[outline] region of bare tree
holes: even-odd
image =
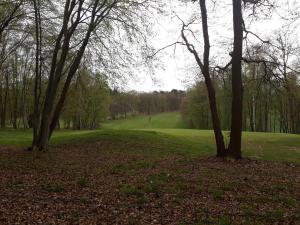
[[[206,1],[204,0],[199,0],[202,22],[202,26],[204,45],[204,50],[203,59],[201,59],[199,55],[194,46],[190,44],[185,34],[185,30],[188,26],[183,22],[181,33],[182,38],[186,47],[193,55],[204,77],[207,90],[208,94],[210,109],[212,117],[212,121],[215,138],[217,149],[217,157],[226,157],[226,150],[223,136],[219,117],[218,112],[216,100],[215,88],[214,88],[210,73],[210,42],[209,37],[207,16]]]
[[[23,0],[15,1],[8,1],[6,0],[0,3],[0,7],[4,9],[3,15],[0,16],[0,44],[2,41],[2,35],[5,29],[7,29],[12,22],[20,17],[22,14],[20,11],[20,9],[23,3]]]
[[[243,45],[245,26],[243,15],[242,2],[245,8],[249,5],[251,5],[253,10],[252,12],[252,16],[256,16],[256,8],[267,5],[274,6],[267,0],[243,0],[232,0],[233,22],[233,32],[234,36],[233,47],[233,52],[230,54],[232,58],[230,62],[224,67],[216,67],[220,70],[224,70],[231,66],[232,77],[231,84],[232,93],[231,114],[231,130],[228,148],[225,147],[216,103],[215,92],[210,76],[209,57],[210,47],[207,20],[207,13],[205,0],[199,0],[201,14],[204,45],[203,63],[194,46],[188,42],[187,38],[184,33],[185,29],[188,26],[183,23],[183,27],[181,31],[181,35],[188,50],[193,54],[200,69],[204,77],[208,93],[212,119],[217,147],[217,156],[229,156],[238,159],[242,158],[241,144],[242,138],[243,116],[243,94],[242,71]],[[247,33],[255,34],[247,30]]]

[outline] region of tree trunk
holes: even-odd
[[[233,0],[233,16],[234,38],[234,47],[232,59],[232,107],[231,128],[230,141],[228,151],[229,156],[239,159],[242,158],[241,149],[242,125],[242,111],[243,105],[242,98],[243,100],[242,75],[242,65],[243,37],[243,22],[241,4],[241,0]]]
[[[203,36],[204,42],[204,50],[203,65],[202,72],[205,78],[205,81],[208,93],[210,109],[212,118],[212,122],[215,138],[217,149],[217,156],[220,157],[225,157],[226,155],[226,150],[223,136],[220,123],[217,106],[214,86],[210,77],[209,65],[210,45],[208,29],[207,14],[206,4],[205,0],[200,0],[200,4],[202,21]]]
[[[89,29],[86,34],[82,44],[73,63],[72,64],[67,75],[67,79],[66,80],[62,91],[58,102],[55,108],[53,115],[53,117],[49,125],[49,129],[48,138],[50,139],[53,132],[58,122],[60,114],[66,98],[72,80],[79,66],[84,53],[93,29],[93,26],[90,26]]]
[[[203,37],[204,43],[204,47],[203,64],[198,54],[194,48],[189,44],[187,39],[184,34],[184,26],[181,33],[189,51],[193,54],[199,67],[200,67],[202,73],[205,79],[205,82],[208,94],[210,109],[212,118],[212,122],[215,138],[217,149],[217,157],[226,157],[226,150],[223,136],[221,128],[220,121],[218,113],[216,100],[215,91],[210,75],[209,63],[210,49],[210,45],[208,29],[208,22],[206,4],[206,0],[199,0],[201,12],[202,22]]]
[[[5,128],[6,126],[6,121],[7,107],[7,103],[9,87],[9,81],[8,74],[5,74],[5,85],[4,98],[2,99],[2,103],[1,120],[1,128]]]
[[[215,93],[215,91],[210,78],[209,77],[205,79],[205,80],[208,93],[210,109],[212,118],[212,123],[214,132],[215,140],[217,148],[217,156],[220,157],[225,157],[226,155],[226,150],[223,136],[221,128],[220,121],[217,108]]]
[[[33,3],[34,3],[35,21],[35,42],[36,46],[35,63],[35,70],[34,91],[34,95],[33,114],[32,119],[33,135],[32,148],[34,148],[37,142],[38,136],[38,131],[40,123],[40,106],[41,84],[41,59],[42,37],[42,29],[41,25],[40,8],[39,0],[34,0]]]

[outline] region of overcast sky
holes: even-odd
[[[159,53],[162,66],[156,67],[154,75],[144,73],[136,74],[136,79],[128,81],[127,90],[147,91],[179,89],[185,89],[193,83],[197,77],[198,70],[193,57],[182,45],[175,48],[171,47]],[[214,5],[209,4],[210,1],[207,1],[208,6],[209,28],[211,43],[211,58],[221,64],[226,64],[228,58],[228,54],[231,48],[232,34],[232,20],[231,1],[225,0],[220,0]],[[179,3],[176,1],[166,0],[167,6],[165,15],[156,18],[155,21],[154,32],[155,32],[152,43],[155,48],[159,49],[177,41],[181,41],[180,37],[181,21],[174,15],[177,15],[187,23],[191,17],[199,16],[200,10],[198,4],[184,3]],[[295,11],[299,12],[300,8],[295,9],[295,2],[299,7],[299,3],[295,0],[278,0],[279,7],[272,15],[270,19],[251,20],[247,16],[247,11],[244,15],[247,27],[261,36],[266,39],[273,35],[285,26],[288,22],[281,18],[290,15],[291,11]],[[201,28],[200,20],[197,20],[198,23],[190,28],[196,32],[199,42],[191,37],[190,40],[195,46],[199,46],[200,55],[202,46],[201,39],[202,35],[198,28]],[[299,28],[292,35],[293,40],[299,43]],[[253,42],[257,41],[255,37],[250,37]],[[294,28],[297,25],[293,24]]]

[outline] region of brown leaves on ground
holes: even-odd
[[[245,160],[237,162],[229,161],[223,161],[213,158],[201,158],[173,155],[166,155],[162,156],[139,153],[131,153],[118,150],[122,143],[105,142],[101,141],[82,145],[66,146],[58,146],[45,153],[25,152],[20,149],[0,148],[0,224],[154,224],[292,224],[300,224],[300,167],[297,165]]]

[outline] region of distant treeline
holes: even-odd
[[[272,71],[266,71],[262,64],[249,64],[244,66],[243,71],[244,90],[243,119],[243,130],[248,131],[273,132],[296,133],[300,133],[300,84],[296,75],[292,72],[288,73],[282,80],[275,79],[272,75]],[[200,81],[187,91],[187,95],[182,102],[181,113],[183,118],[190,128],[207,129],[212,129],[209,106],[206,87],[203,81]],[[215,73],[213,80],[216,91],[216,96],[222,127],[224,130],[230,130],[231,106],[230,102],[231,96],[231,87],[230,83],[231,77],[231,71],[223,73]]]
[[[92,129],[99,128],[102,122],[108,119],[115,120],[138,114],[144,114],[149,115],[157,113],[180,110],[184,121],[190,128],[201,129],[212,129],[207,92],[204,82],[200,81],[186,92],[181,90],[145,92],[139,92],[133,91],[125,92],[109,88],[105,75],[95,73],[83,68],[78,71],[75,79],[71,84],[65,104],[63,108],[58,127],[77,129]],[[300,84],[293,72],[287,75],[285,82],[280,82],[267,76],[263,67],[256,64],[249,64],[244,69],[244,104],[243,129],[249,131],[300,133]],[[3,80],[0,91],[0,127],[32,128],[32,94],[33,84],[32,77],[26,75],[25,70],[24,73],[12,73]],[[229,130],[231,109],[230,104],[231,93],[230,78],[230,71],[220,74],[216,73],[213,78],[222,126],[225,130]]]
[[[184,121],[190,128],[201,129],[212,129],[209,106],[206,87],[203,81],[199,81],[191,88],[185,91],[175,89],[171,91],[138,92],[134,91],[125,92],[110,88],[105,74],[94,73],[86,68],[81,68],[76,74],[75,78],[72,82],[57,127],[75,129],[93,129],[101,127],[101,123],[106,120],[122,119],[139,114],[151,115],[157,113],[180,110]],[[243,69],[244,90],[243,121],[243,130],[250,131],[295,133],[300,133],[300,85],[296,75],[290,71],[283,80],[274,79],[271,72],[266,71],[262,64],[246,64]],[[19,71],[14,69],[19,62],[19,58],[14,58],[0,84],[0,122],[1,128],[7,127],[20,128],[32,128],[33,116],[33,91],[34,87],[33,78],[26,70],[26,65],[21,64]],[[230,125],[231,106],[230,102],[231,96],[231,72],[226,70],[223,74],[215,72],[213,80],[216,91],[216,96],[222,128],[229,131]],[[45,88],[43,79],[41,88]]]
[[[175,90],[168,92],[161,91],[157,92],[141,93],[133,91],[125,92],[110,88],[107,81],[107,77],[103,74],[93,72],[85,68],[81,68],[76,74],[70,86],[57,127],[69,129],[95,129],[100,127],[102,122],[108,119],[116,119],[125,118],[129,115],[144,114],[151,114],[169,111],[179,111],[182,100],[186,95],[185,91]],[[15,57],[9,67],[0,83],[0,124],[1,128],[9,127],[16,128],[33,128],[33,103],[34,77],[26,70],[26,66],[20,63],[21,58]],[[41,82],[42,84],[41,88],[46,89],[44,77]],[[20,65],[19,71],[14,65]]]
[[[78,129],[92,129],[100,126],[100,122],[106,119],[109,114],[110,93],[108,84],[104,75],[92,72],[86,69],[82,68],[76,74],[74,81],[71,83],[58,125],[56,126],[60,127]],[[33,128],[33,103],[34,77],[31,76],[31,73],[26,70],[26,65],[21,64],[16,57],[11,65],[11,70],[9,70],[3,74],[5,79],[1,80],[0,85],[0,124],[1,128],[9,127],[16,128]],[[41,89],[46,89],[45,82],[43,78]],[[20,69],[18,71],[13,65],[20,65]]]
[[[165,91],[143,92],[141,93],[133,91],[127,92],[120,92],[117,90],[112,90],[111,93],[110,116],[110,119],[114,120],[120,118],[125,118],[129,115],[140,114],[145,114],[150,115],[156,113],[166,112],[171,111],[178,111],[180,108],[182,100],[186,95],[185,91],[173,89],[173,90],[169,92]]]

